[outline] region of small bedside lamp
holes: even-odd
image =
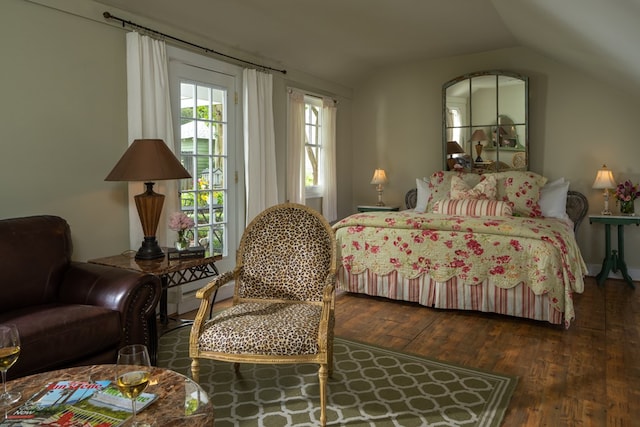
[[[611,215],[611,211],[609,209],[609,189],[612,189],[616,187],[616,184],[611,170],[607,169],[606,165],[604,165],[598,171],[592,187],[594,189],[603,189],[604,204],[604,208],[601,214],[604,215]]]
[[[376,206],[385,206],[384,202],[382,201],[383,185],[388,182],[385,171],[382,169],[375,169],[373,177],[371,181],[371,184],[377,185],[378,199]]]

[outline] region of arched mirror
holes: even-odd
[[[478,173],[493,172],[508,170],[528,170],[529,163],[528,114],[528,78],[519,74],[503,71],[487,71],[463,75],[445,83],[442,90],[443,106],[443,146],[445,170],[461,170]]]

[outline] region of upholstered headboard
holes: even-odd
[[[581,193],[577,191],[569,190],[567,194],[566,210],[569,217],[573,222],[574,226],[574,232],[578,232],[577,231],[588,210],[588,202],[586,197]],[[411,209],[415,208],[417,200],[417,189],[413,188],[408,191],[405,196],[405,204],[407,209]]]

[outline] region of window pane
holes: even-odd
[[[221,253],[224,247],[225,213],[226,189],[224,185],[226,173],[226,145],[224,132],[226,125],[223,120],[226,95],[225,91],[204,85],[182,82],[181,87],[181,159],[184,166],[192,174],[192,179],[182,180],[180,186],[181,209],[194,218],[194,241],[207,247],[210,253]]]

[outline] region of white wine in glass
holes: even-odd
[[[18,401],[21,397],[21,393],[17,392],[8,392],[6,385],[6,372],[18,359],[20,352],[20,340],[18,331],[15,325],[11,324],[0,324],[0,370],[2,375],[3,391],[0,397],[0,406],[7,406]]]
[[[116,384],[121,393],[132,401],[132,426],[144,426],[148,424],[138,424],[136,420],[136,410],[135,403],[138,396],[145,390],[149,383],[150,377],[151,365],[150,360],[146,346],[139,344],[122,347],[118,353],[116,369]]]

